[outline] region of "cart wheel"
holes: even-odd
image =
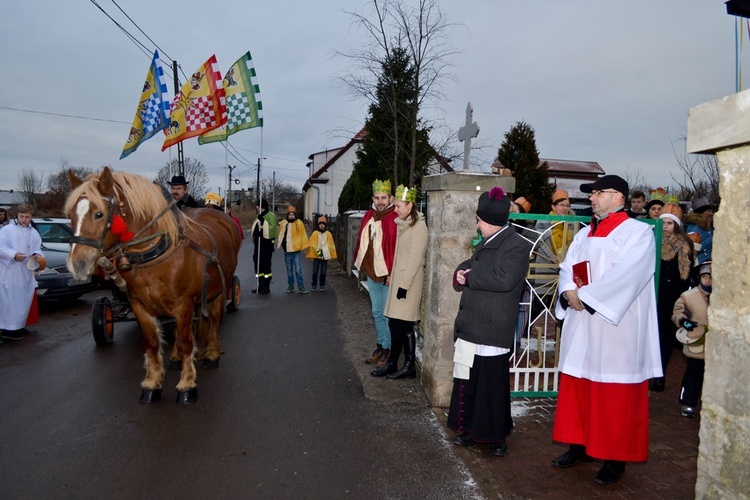
[[[99,297],[93,306],[92,311],[92,333],[97,346],[105,346],[113,343],[114,329],[114,320],[110,300],[106,297]]]
[[[227,305],[227,311],[234,312],[238,310],[240,304],[241,298],[241,289],[239,277],[235,275],[232,280],[229,301]]]

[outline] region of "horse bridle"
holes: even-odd
[[[138,239],[144,232],[169,211],[170,211],[177,201],[172,200],[157,216],[135,233],[132,239],[127,242],[118,242],[107,248],[104,247],[107,234],[110,232],[116,209],[116,200],[113,195],[107,198],[103,198],[109,205],[107,221],[99,240],[75,235],[71,237],[70,243],[81,244],[95,248],[103,255],[107,257],[111,257],[117,252],[132,246],[136,246],[161,236],[164,236],[163,243],[169,239],[166,234],[158,232],[142,239]],[[168,247],[169,243],[165,245]]]
[[[115,200],[114,196],[110,196],[107,200],[109,203],[108,219],[105,227],[99,240],[74,235],[70,240],[72,244],[81,244],[93,247],[99,250],[103,253],[105,253],[104,244],[107,234],[111,228],[115,210]]]

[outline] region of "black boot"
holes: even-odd
[[[401,353],[403,342],[403,334],[392,329],[391,330],[391,346],[389,356],[387,362],[381,367],[371,372],[371,376],[376,377],[383,377],[397,371],[397,364]]]
[[[416,338],[413,329],[406,334],[402,334],[403,336],[405,363],[403,367],[394,373],[388,375],[388,379],[416,378],[415,360]]]
[[[259,293],[262,294],[266,294],[270,293],[270,288],[271,278],[269,277],[262,277],[264,278],[260,278],[260,284]]]

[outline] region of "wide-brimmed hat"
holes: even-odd
[[[601,191],[607,189],[613,189],[617,191],[627,198],[629,193],[629,187],[626,180],[616,175],[605,175],[593,183],[581,184],[580,186],[580,190],[585,193],[590,193],[593,191]]]
[[[183,175],[177,175],[172,177],[171,181],[169,183],[170,186],[188,185],[189,183]]]

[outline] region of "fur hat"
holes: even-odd
[[[296,207],[293,205],[289,205],[287,208],[287,214],[290,213],[295,213],[296,216],[297,211]]]
[[[503,226],[506,224],[510,210],[510,200],[505,194],[502,188],[495,186],[488,192],[481,193],[478,203],[476,214],[479,218],[490,225],[499,226]]]
[[[558,203],[562,201],[570,199],[569,198],[569,193],[566,191],[561,189],[557,189],[552,195],[552,203],[556,205]]]
[[[711,208],[711,206],[706,197],[700,197],[692,200],[692,208],[693,212],[698,214],[702,213]]]
[[[523,197],[519,197],[513,202],[523,209],[523,213],[529,213],[531,209],[531,203]]]
[[[659,219],[668,218],[672,220],[676,223],[682,226],[683,211],[677,204],[671,203],[667,203],[663,206]]]
[[[263,197],[259,205],[257,202],[256,205],[261,207],[261,210],[266,210],[269,208],[269,204],[267,199]]]

